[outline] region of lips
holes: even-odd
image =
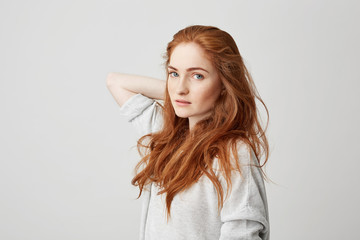
[[[191,104],[191,102],[180,99],[177,99],[176,102],[181,103],[187,104]]]

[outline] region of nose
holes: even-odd
[[[188,85],[186,79],[187,78],[182,77],[179,81],[177,85],[176,92],[179,95],[185,95],[189,93],[189,90]]]

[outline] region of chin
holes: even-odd
[[[188,118],[189,116],[189,114],[179,112],[175,111],[176,116],[180,118]]]
[[[182,118],[187,118],[190,116],[183,114],[179,114],[175,113],[177,117]]]

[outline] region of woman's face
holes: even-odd
[[[199,121],[210,115],[216,101],[220,94],[222,88],[222,84],[215,68],[208,58],[207,60],[204,50],[197,44],[192,42],[190,43],[181,43],[174,49],[170,58],[168,69],[169,74],[168,79],[167,89],[170,96],[171,102],[178,117],[189,119],[189,125],[190,129]]]

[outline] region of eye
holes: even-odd
[[[195,76],[194,74],[195,78],[199,80],[204,78],[203,75],[199,74],[195,74]]]
[[[178,77],[178,74],[175,72],[171,72],[168,74],[172,77]]]

